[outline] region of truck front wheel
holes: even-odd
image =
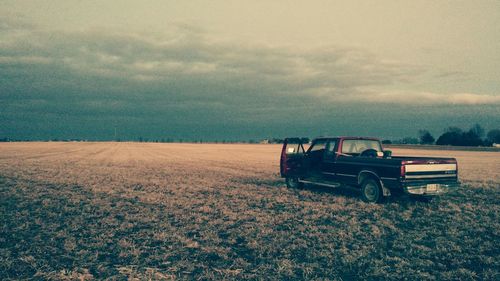
[[[371,178],[367,178],[369,179],[364,180],[361,185],[361,189],[362,197],[365,202],[374,203],[381,203],[383,200],[383,193],[379,183],[375,180]]]
[[[286,184],[288,188],[295,188],[293,189],[301,188],[303,187],[303,183],[301,183],[297,177],[287,177],[286,180]]]

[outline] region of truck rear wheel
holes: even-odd
[[[295,188],[293,189],[301,188],[303,187],[303,183],[301,183],[297,177],[287,177],[286,180],[286,184],[288,188]]]
[[[374,203],[381,203],[383,200],[383,193],[379,183],[375,180],[371,178],[368,178],[362,182],[361,189],[362,197],[365,202]]]

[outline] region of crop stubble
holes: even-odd
[[[374,279],[397,280],[403,278],[436,280],[499,279],[499,204],[500,162],[497,152],[444,151],[394,149],[394,155],[452,156],[458,158],[461,181],[465,184],[460,190],[429,203],[418,202],[398,197],[381,206],[363,203],[356,192],[350,190],[309,187],[303,190],[287,190],[278,174],[280,145],[117,143],[55,143],[0,143],[0,279],[36,276],[42,278],[67,279],[77,278],[206,279]]]

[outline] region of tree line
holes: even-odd
[[[463,130],[457,127],[447,127],[442,134],[436,139],[434,137],[428,130],[419,130],[418,134],[418,138],[407,137],[396,141],[391,141],[385,140],[384,143],[414,144],[421,144],[430,145],[434,144],[439,145],[464,146],[491,146],[494,144],[500,144],[500,129],[493,129],[486,133],[484,129],[479,124],[475,124],[468,130]]]
[[[418,131],[418,137],[407,137],[397,140],[383,140],[382,143],[387,144],[417,144],[432,145],[471,146],[491,146],[494,144],[500,144],[500,129],[493,129],[486,133],[484,129],[479,124],[475,124],[468,130],[463,130],[457,127],[447,127],[442,134],[436,139],[434,137],[428,130],[424,129]],[[261,140],[214,140],[192,139],[177,139],[171,138],[151,139],[140,136],[136,139],[126,140],[124,141],[152,142],[167,143],[176,142],[181,143],[183,142],[192,143],[261,143],[278,144],[283,143],[284,140],[280,138],[273,138]],[[0,138],[0,142],[32,141],[34,140],[25,140],[5,138]],[[89,141],[84,139],[59,139],[55,138],[50,141]],[[302,142],[306,143],[309,142],[309,138],[303,138]],[[118,139],[113,140],[119,142],[124,140]]]

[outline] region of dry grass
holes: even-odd
[[[7,143],[0,146],[0,279],[112,279],[322,279],[341,280],[364,279],[397,280],[498,280],[500,267],[498,246],[500,233],[499,158],[496,152],[394,150],[394,154],[441,156],[458,157],[463,188],[427,204],[398,197],[383,205],[363,204],[356,192],[344,189],[308,188],[300,191],[286,189],[278,174],[279,146],[267,145],[154,144],[148,143]]]

